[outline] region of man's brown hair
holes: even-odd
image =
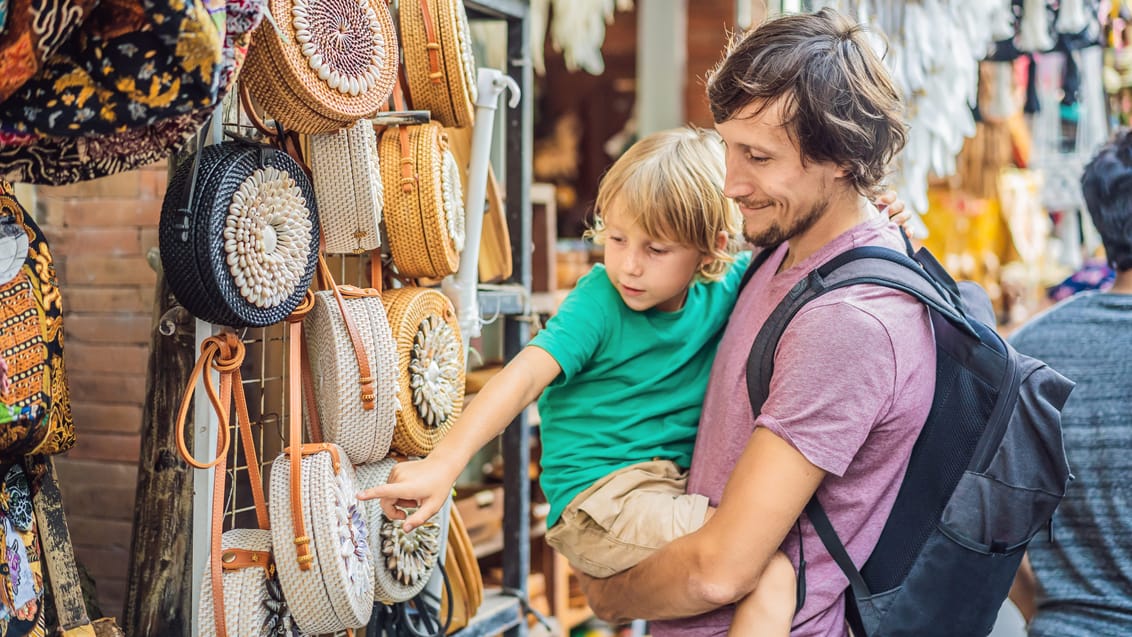
[[[846,168],[856,189],[867,196],[877,193],[891,160],[903,148],[906,139],[902,102],[886,68],[869,43],[863,27],[830,8],[815,13],[779,16],[731,40],[724,58],[708,75],[707,90],[713,116],[717,124],[731,119],[748,104],[757,103],[756,115],[781,98],[785,128],[800,150],[802,160],[828,161]]]

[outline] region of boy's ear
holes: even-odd
[[[729,242],[729,236],[727,232],[723,231],[719,231],[715,238],[715,248],[718,250],[725,250]],[[715,261],[716,257],[711,254],[703,256],[701,267],[705,267]]]

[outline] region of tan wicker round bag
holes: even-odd
[[[448,298],[436,290],[410,287],[384,291],[382,295],[397,344],[402,408],[399,412],[391,449],[407,456],[426,456],[446,434],[462,411],[465,386],[465,363],[462,340],[455,312]]]
[[[463,128],[473,125],[475,104],[477,93],[477,73],[466,12],[461,0],[403,0],[398,7],[408,88],[413,108],[431,111],[433,118],[447,127]]]
[[[386,208],[384,214],[390,252],[399,273],[409,277],[439,278],[456,272],[465,238],[464,197],[459,168],[448,146],[447,136],[439,124],[433,122],[428,124],[390,127],[382,135],[380,150],[382,178]]]
[[[380,246],[379,226],[383,204],[383,193],[377,147],[377,138],[370,120],[362,120],[353,126],[333,132],[311,135],[309,156],[315,194],[320,207],[320,220],[325,252],[332,254],[357,253],[373,250]]]
[[[330,132],[375,114],[389,97],[396,79],[398,57],[396,38],[390,13],[385,0],[269,0],[269,11],[276,20],[265,20],[255,31],[242,78],[261,107],[288,129],[303,133]]]
[[[368,525],[371,530],[374,568],[374,601],[389,604],[406,601],[417,595],[427,584],[439,557],[441,546],[441,522],[444,512],[444,508],[422,525],[407,533],[403,531],[401,520],[392,520],[386,517],[378,500],[365,501]],[[368,489],[386,484],[392,469],[399,460],[387,457],[383,461],[355,467],[359,489]],[[450,497],[443,507],[450,507]]]

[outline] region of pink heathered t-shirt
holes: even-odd
[[[874,548],[896,496],[911,450],[931,406],[935,379],[935,347],[927,311],[918,301],[903,293],[872,285],[858,285],[831,292],[805,306],[788,325],[777,350],[769,397],[756,421],[750,405],[745,378],[746,359],[756,336],[771,311],[804,275],[839,254],[859,245],[881,245],[904,250],[897,228],[880,217],[851,229],[791,269],[775,274],[785,255],[787,246],[780,247],[753,277],[738,300],[719,347],[707,388],[687,491],[705,495],[717,506],[727,481],[755,426],[766,427],[800,451],[809,461],[829,473],[816,493],[854,562],[860,567]],[[795,618],[791,637],[841,637],[846,635],[843,592],[848,583],[809,524],[803,519],[807,590],[805,604]],[[729,607],[698,617],[653,624],[655,637],[725,635],[734,611]],[[798,566],[797,529],[791,531],[780,549]]]

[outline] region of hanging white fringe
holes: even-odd
[[[1059,33],[1070,34],[1077,34],[1084,30],[1088,24],[1088,19],[1085,12],[1083,0],[1060,0],[1056,23],[1056,29]]]
[[[580,69],[597,76],[604,72],[604,60],[601,54],[601,47],[605,38],[606,25],[613,22],[615,10],[628,11],[633,9],[633,0],[553,0],[553,14],[550,28],[552,43],[556,50],[563,52],[567,68],[572,71]]]
[[[1022,20],[1016,43],[1017,48],[1022,51],[1034,52],[1047,51],[1055,45],[1049,30],[1046,0],[1024,0]]]

